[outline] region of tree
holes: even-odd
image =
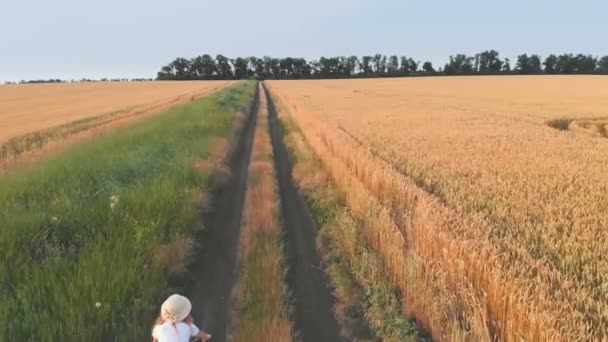
[[[204,74],[204,76],[208,79],[213,79],[218,73],[218,68],[217,66],[214,58],[207,54],[206,54],[202,56],[202,66]]]
[[[598,61],[597,66],[597,71],[600,73],[604,74],[608,74],[608,56],[604,56]]]
[[[552,54],[546,58],[544,63],[543,63],[545,67],[545,72],[552,74],[556,73],[557,71],[556,66],[557,68],[557,65],[558,57]]]
[[[339,57],[330,57],[332,58],[321,57],[319,61],[320,69],[320,75],[323,77],[329,77],[338,75],[342,74],[343,70],[341,60]]]
[[[344,56],[340,56],[339,58],[338,73],[344,76],[350,76],[350,72],[348,69],[348,58]]]
[[[387,67],[389,75],[390,74],[396,74],[399,70],[399,58],[395,55],[391,55],[393,56],[390,56]]]
[[[473,58],[471,57],[466,57],[466,55],[464,61],[461,65],[460,69],[460,73],[465,74],[472,74],[473,72],[472,62]]]
[[[170,80],[175,79],[175,74],[171,63],[170,65],[166,65],[162,67],[160,72],[157,73],[157,79],[160,80]]]
[[[293,65],[293,58],[289,57],[285,58],[283,58],[279,60],[279,68],[280,78],[294,78]]]
[[[320,64],[318,60],[314,60],[309,63],[309,64],[311,72],[311,75],[315,76],[319,76],[320,74]]]
[[[373,58],[373,63],[374,67],[373,70],[376,74],[377,75],[384,73],[384,64],[383,66],[382,60],[383,56],[380,54],[376,54]]]
[[[308,64],[304,58],[292,58],[291,61],[292,77],[296,79],[298,79],[310,76],[310,70],[308,66]]]
[[[345,68],[345,72],[349,75],[355,75],[359,70],[358,71],[359,64],[359,60],[357,56],[351,56],[347,58]]]
[[[541,64],[541,59],[539,55],[531,55],[529,61],[529,67],[533,73],[538,73],[542,71]]]
[[[426,62],[425,61],[422,67],[423,71],[429,73],[434,73],[435,71],[431,62],[429,61]]]
[[[264,56],[263,58],[262,56],[264,70],[263,73],[265,78],[273,78],[274,76],[272,73],[272,69],[271,65],[272,61],[272,58],[268,56]]]
[[[319,72],[320,76],[325,77],[329,77],[331,74],[331,64],[329,60],[325,57],[321,57],[319,60]]]
[[[511,71],[510,60],[509,58],[505,58],[503,65],[502,71],[506,73],[509,73]]]
[[[517,57],[517,61],[516,63],[515,70],[518,71],[523,74],[529,73],[529,58],[527,54],[522,54]]]
[[[474,57],[469,57],[463,54],[457,54],[457,55],[449,57],[449,62],[445,65],[444,70],[445,75],[469,74],[473,72],[473,67]]]
[[[577,64],[576,71],[580,73],[593,73],[595,70],[597,66],[597,58],[593,57],[594,56],[588,55],[579,54],[575,57]]]
[[[173,71],[174,69],[176,79],[180,80],[184,80],[193,79],[193,78],[190,72],[190,61],[184,58],[179,57],[181,58],[177,58],[171,63],[172,65]]]
[[[372,72],[372,65],[371,63],[373,59],[373,57],[369,56],[363,56],[360,68],[365,75],[370,75]]]
[[[498,51],[493,50],[489,50],[483,52],[479,54],[479,67],[478,71],[482,73],[491,73],[498,72],[501,70],[503,62],[500,60]]]
[[[562,54],[557,57],[557,60],[555,68],[559,73],[570,74],[575,72],[577,68],[577,61],[575,57],[571,54]]]
[[[233,79],[234,77],[231,64],[230,65],[230,60],[226,57],[220,54],[219,53],[216,57],[218,74],[221,79]]]
[[[298,79],[310,75],[309,69],[305,66],[307,66],[306,60],[302,58],[296,58],[286,57],[288,58],[280,59],[279,63],[281,78],[287,78]]]
[[[191,61],[191,66],[192,72],[196,77],[194,78],[203,79],[213,79],[217,77],[217,67],[214,59],[208,54],[203,54],[205,55],[195,57]]]
[[[572,54],[563,54],[556,57],[554,68],[554,72],[557,73],[571,74],[572,73],[593,73],[597,66],[597,59],[591,55],[587,55],[579,54],[575,56]]]
[[[307,63],[305,59],[303,58],[298,58],[298,63],[300,63],[302,72],[302,77],[310,77],[311,74],[312,76],[312,70],[311,63]]]
[[[519,71],[519,73],[524,74],[529,74],[538,73],[542,71],[541,67],[541,63],[540,56],[534,55],[528,56],[527,54],[523,54],[518,56],[515,70]]]
[[[249,59],[248,68],[248,72],[252,75],[250,76],[254,76],[259,79],[264,79],[268,77],[268,76],[265,72],[266,69],[264,64],[264,60],[256,57],[250,57]]]
[[[280,78],[281,73],[280,72],[280,60],[277,58],[270,58],[270,67],[271,73],[273,78]]]
[[[247,59],[239,57],[237,58],[232,60],[231,62],[234,67],[234,78],[237,79],[244,79],[248,77],[248,63]]]
[[[405,74],[409,73],[409,63],[407,57],[403,56],[401,56],[400,59],[400,69],[399,69],[401,73]]]
[[[411,58],[408,58],[408,62],[409,68],[408,66],[409,71],[414,73],[418,71],[418,68],[419,62],[418,62]]]
[[[190,60],[190,73],[192,74],[194,78],[199,79],[204,79],[203,72],[203,65],[202,56],[198,56],[193,58]]]
[[[277,58],[273,58],[268,56],[264,56],[263,58],[264,70],[264,77],[267,78],[280,78],[280,70],[281,72],[280,64],[280,60]]]

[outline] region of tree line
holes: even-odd
[[[445,65],[436,69],[430,61],[422,63],[406,56],[387,56],[380,54],[360,57],[356,56],[322,57],[317,60],[308,61],[303,58],[243,57],[229,58],[220,54],[214,57],[208,54],[201,55],[190,59],[180,57],[161,68],[157,75],[157,80],[224,80],[254,78],[262,79],[350,78],[420,76],[461,75],[540,74],[608,74],[608,55],[600,58],[591,55],[575,54],[548,55],[544,60],[537,54],[520,54],[513,65],[508,58],[502,59],[497,50],[487,50],[471,56],[460,54],[451,56]]]

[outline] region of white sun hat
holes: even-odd
[[[188,298],[178,294],[174,294],[165,300],[161,307],[161,315],[163,319],[170,321],[174,323],[182,322],[190,313],[192,307],[191,303]]]

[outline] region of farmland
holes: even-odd
[[[597,76],[491,76],[243,82],[190,82],[0,86],[3,158],[46,147],[50,142],[65,143],[65,148],[0,175],[0,320],[10,324],[0,331],[0,340],[146,340],[159,303],[170,292],[182,292],[191,299],[194,321],[218,340],[336,341],[341,340],[424,341],[504,341],[603,340],[608,330],[608,179],[604,170],[608,154],[608,79]],[[70,140],[83,132],[89,135],[81,140]]]
[[[0,144],[13,137],[75,121],[113,112],[134,110],[139,107],[164,104],[168,102],[198,95],[221,88],[232,82],[153,82],[87,83],[9,85],[0,86]]]
[[[345,197],[344,205],[363,222],[373,211],[376,215],[366,241],[378,254],[403,298],[403,314],[412,316],[437,339],[512,340],[522,337],[531,340],[582,340],[607,338],[608,277],[606,217],[608,213],[608,179],[605,173],[608,144],[605,133],[608,99],[608,79],[590,76],[526,76],[522,77],[466,77],[370,80],[269,81],[271,92],[281,104],[285,116],[290,117]]]
[[[0,236],[0,319],[9,324],[0,330],[1,340],[61,340],[67,337],[71,340],[140,340],[149,338],[149,325],[157,311],[156,305],[172,280],[182,277],[198,245],[196,237],[204,227],[199,216],[213,185],[216,165],[221,165],[242,115],[253,98],[252,83],[241,83],[209,97],[175,107],[159,116],[145,121],[127,130],[122,130],[69,149],[63,153],[24,169],[4,175],[0,180],[0,225],[2,229]]]
[[[5,171],[54,152],[58,152],[77,142],[83,142],[133,124],[151,115],[165,111],[176,105],[186,103],[221,89],[234,83],[230,81],[216,81],[214,82],[182,82],[76,83],[9,85],[0,86],[0,171]]]

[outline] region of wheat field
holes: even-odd
[[[608,118],[608,78],[592,76],[514,76],[305,81],[269,81],[274,95],[289,109],[313,149],[319,155],[334,158],[325,164],[343,179],[347,171],[369,194],[380,201],[390,213],[393,231],[378,232],[378,248],[382,248],[388,265],[406,297],[404,310],[440,340],[600,340],[608,338],[608,234],[606,220],[608,216],[608,180],[605,169],[608,152],[606,125]],[[402,237],[400,242],[392,235],[396,230]]]
[[[95,116],[121,111],[140,110],[144,108],[158,107],[170,103],[176,104],[209,92],[220,89],[235,82],[233,81],[190,81],[186,82],[114,82],[90,83],[35,84],[0,85],[0,143],[24,134]]]

